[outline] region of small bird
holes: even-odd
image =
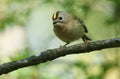
[[[85,33],[88,33],[88,31],[85,25],[84,25],[82,20],[71,14],[67,12],[63,11],[58,11],[54,13],[52,17],[54,29],[53,29],[55,34],[56,34],[57,37],[66,43],[64,46],[68,45],[70,43],[79,39],[79,38],[83,38],[82,39],[86,44],[88,40],[92,40],[87,36],[86,35]]]

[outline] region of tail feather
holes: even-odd
[[[85,34],[82,38],[83,41],[91,40],[92,39],[87,36]]]

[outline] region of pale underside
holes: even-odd
[[[67,25],[63,24],[62,25],[60,24],[59,26],[59,23],[54,26],[54,31],[57,37],[60,37],[58,38],[65,42],[68,43],[72,42],[73,41],[77,40],[82,37],[83,37],[83,36],[85,33],[84,27],[81,25],[79,24],[81,23],[74,23],[71,22],[67,23]],[[78,21],[73,21],[76,22],[80,22]]]

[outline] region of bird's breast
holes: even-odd
[[[82,28],[78,26],[72,26],[68,25],[70,26],[54,26],[54,31],[57,37],[58,37],[63,41],[67,43],[67,42],[71,42],[76,40],[83,36],[84,34],[84,32]]]

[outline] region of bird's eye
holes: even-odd
[[[59,16],[59,20],[62,20],[64,18],[60,17]]]

